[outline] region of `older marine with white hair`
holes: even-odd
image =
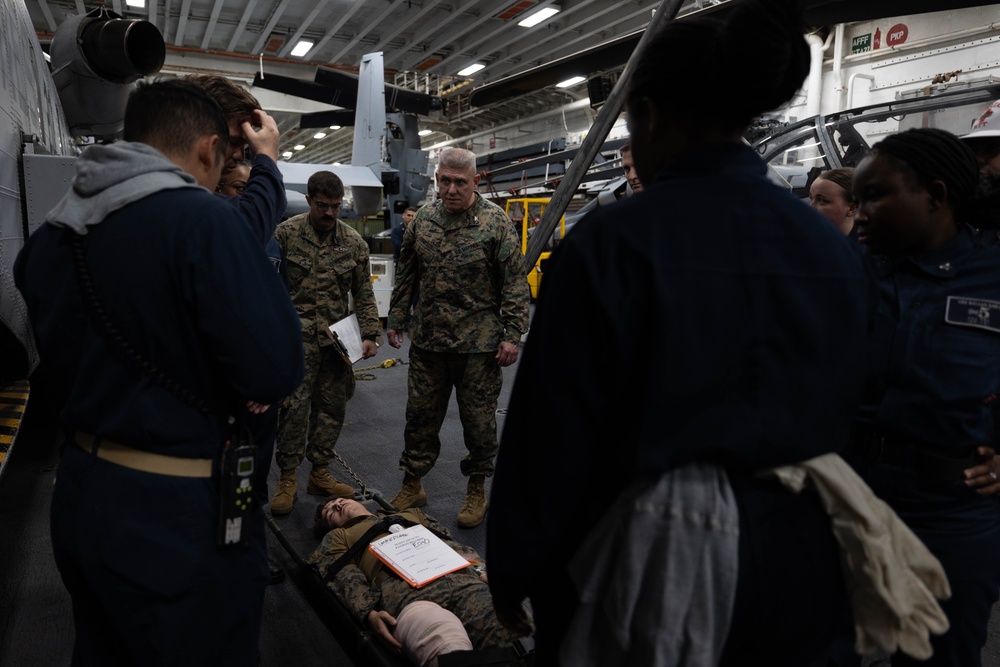
[[[387,324],[387,339],[397,349],[403,341],[403,327],[412,308],[412,319],[408,326],[411,338],[404,450],[399,463],[405,475],[402,489],[391,502],[399,509],[424,506],[428,501],[420,479],[433,468],[441,448],[439,433],[454,387],[460,412],[468,454],[461,462],[462,473],[469,478],[467,496],[458,516],[458,527],[471,528],[480,525],[486,516],[485,477],[492,475],[498,444],[495,412],[503,381],[502,369],[518,359],[520,338],[528,326],[529,290],[519,240],[504,211],[479,195],[475,154],[461,148],[444,150],[435,176],[440,199],[421,208],[405,231]]]

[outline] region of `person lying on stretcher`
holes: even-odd
[[[453,541],[445,528],[415,507],[390,515],[374,514],[359,502],[352,499],[337,498],[317,507],[314,527],[317,537],[322,536],[321,544],[306,559],[319,573],[327,585],[359,621],[375,632],[391,650],[400,653],[402,648],[394,634],[397,618],[405,606],[416,601],[430,601],[455,614],[462,622],[474,649],[506,647],[519,638],[533,634],[533,624],[526,611],[519,620],[515,630],[506,629],[496,617],[481,558],[471,547]],[[419,588],[411,586],[388,567],[364,546],[356,551],[338,571],[330,572],[333,565],[375,525],[387,517],[397,517],[405,525],[421,524],[443,538],[445,542],[474,565],[444,575]],[[375,541],[391,533],[387,526],[370,538]]]

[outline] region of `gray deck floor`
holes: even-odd
[[[70,603],[51,556],[48,510],[58,454],[59,435],[48,424],[32,422],[30,411],[0,480],[0,657],[0,667],[68,665],[73,637]],[[336,451],[367,487],[390,501],[403,479],[397,463],[401,451],[406,397],[406,364],[369,368],[390,358],[406,360],[407,342],[401,351],[384,345],[375,358],[357,363],[357,393],[348,405],[347,420]],[[366,663],[352,661],[353,647],[343,647],[308,597],[306,578],[298,577],[267,589],[261,647],[263,667],[362,666]],[[430,500],[425,510],[449,528],[455,537],[485,554],[485,524],[472,530],[457,529],[456,515],[465,493],[465,481],[458,469],[465,450],[456,406],[453,400],[441,432],[442,454],[434,470],[423,480]],[[302,557],[318,544],[311,534],[312,515],[321,498],[306,494],[304,485],[308,462],[299,471],[300,491],[293,513],[274,520],[282,535]],[[995,612],[990,625],[990,639],[983,653],[985,667],[1000,667],[1000,613]],[[498,428],[502,430],[503,418],[517,366],[506,368],[498,413]],[[270,552],[291,571],[296,563],[269,531]],[[353,478],[336,462],[330,467],[337,478],[353,483]],[[271,489],[278,478],[272,467]]]

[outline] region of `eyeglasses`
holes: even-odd
[[[332,203],[323,202],[316,200],[312,200],[312,204],[320,211],[334,210],[338,209],[342,206],[342,202]]]
[[[236,191],[241,194],[245,191],[248,185],[246,181],[239,180],[228,183],[223,183],[223,187],[227,187],[232,189]]]

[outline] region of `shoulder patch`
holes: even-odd
[[[945,322],[952,325],[983,329],[1000,333],[1000,301],[987,300],[955,296],[949,296],[946,303]]]

